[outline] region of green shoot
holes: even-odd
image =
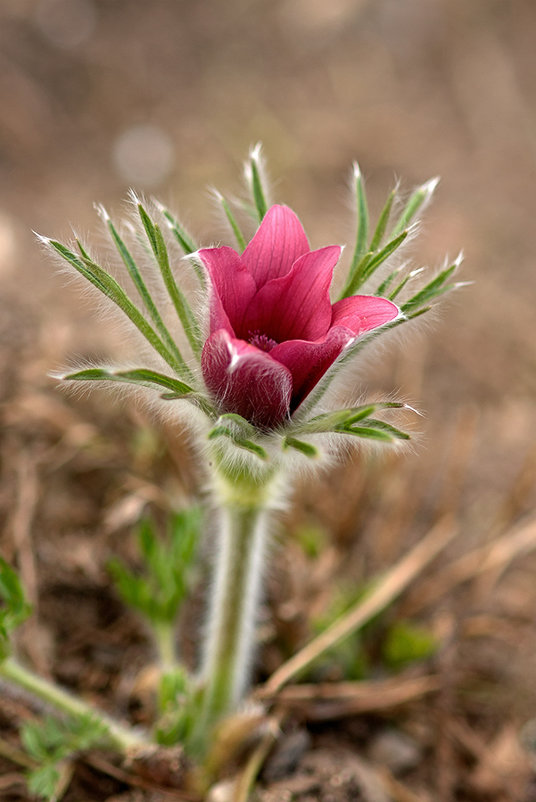
[[[10,636],[31,614],[32,607],[27,601],[19,577],[13,568],[4,560],[0,556],[0,662],[10,655]]]
[[[28,789],[31,793],[53,802],[57,797],[62,778],[61,770],[63,764],[78,753],[99,745],[107,745],[107,731],[100,721],[89,716],[58,719],[51,716],[47,716],[41,720],[26,721],[21,728],[21,739],[27,753],[36,762],[37,767],[29,772],[27,776]]]
[[[172,645],[173,631],[180,609],[191,587],[201,524],[200,510],[195,507],[171,514],[165,539],[159,537],[153,521],[146,519],[140,523],[137,535],[142,567],[138,572],[133,572],[118,559],[111,560],[109,568],[119,593],[125,602],[138,611],[152,625],[163,662],[167,665],[174,663],[174,650]]]

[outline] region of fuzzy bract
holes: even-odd
[[[271,429],[285,422],[300,405],[344,348],[364,333],[390,322],[399,315],[399,309],[392,301],[376,296],[356,295],[331,303],[329,292],[334,268],[341,254],[340,246],[329,246],[311,251],[303,227],[294,212],[286,206],[274,205],[268,210],[257,231],[241,255],[228,246],[202,249],[198,254],[208,272],[211,284],[210,331],[202,352],[202,372],[206,384],[222,412],[237,413],[262,429]]]

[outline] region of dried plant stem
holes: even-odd
[[[453,538],[458,531],[451,518],[445,517],[439,521],[426,537],[422,540],[401,560],[378,581],[370,594],[365,599],[360,601],[348,612],[341,617],[319,636],[314,639],[283,665],[273,674],[262,689],[263,694],[272,695],[324,653],[348,636],[359,629],[394,601]]]
[[[438,691],[441,685],[441,677],[434,675],[404,676],[380,680],[320,683],[290,685],[280,690],[271,701],[275,701],[280,709],[286,711],[296,711],[310,721],[332,720],[358,714],[389,710]]]
[[[274,715],[268,718],[266,731],[253,752],[250,756],[242,772],[237,778],[234,789],[233,802],[248,802],[251,793],[256,781],[258,775],[268,755],[276,740],[279,733],[281,724],[285,717],[286,713],[281,710],[275,710]]]
[[[57,711],[75,717],[89,717],[101,723],[106,731],[110,745],[124,753],[140,749],[149,745],[145,740],[131,729],[123,726],[107,715],[53,683],[35,674],[23,666],[16,660],[10,657],[0,663],[0,680],[4,680],[17,686],[52,707]]]

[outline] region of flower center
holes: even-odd
[[[250,344],[258,348],[263,351],[268,352],[270,351],[278,344],[277,341],[271,338],[268,335],[258,332],[250,332],[248,340]]]

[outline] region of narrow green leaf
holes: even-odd
[[[298,433],[318,433],[334,431],[341,425],[347,426],[366,418],[377,411],[385,409],[400,409],[405,407],[404,403],[396,402],[378,402],[326,413],[315,417],[306,423],[296,427],[295,431]]]
[[[75,239],[76,243],[82,257],[86,259],[87,260],[91,260],[91,258],[89,254],[82,243],[78,238]]]
[[[250,174],[251,190],[259,222],[262,221],[267,211],[267,203],[262,183],[260,168],[260,146],[257,145],[251,152],[249,164],[250,170]]]
[[[87,266],[93,264],[92,260],[87,256],[85,251],[79,242],[78,243],[82,256],[82,260],[74,253],[60,242],[42,237],[41,240],[51,247],[58,253],[80,273],[105,295],[113,300],[112,289],[109,285],[109,282],[103,281]],[[110,275],[109,278],[114,282]]]
[[[347,279],[341,298],[354,294],[356,290],[363,281],[362,275],[365,266],[372,254],[372,250],[367,251],[367,246],[369,223],[368,205],[362,175],[359,166],[356,161],[353,166],[354,189],[356,201],[356,239]]]
[[[384,421],[375,419],[367,419],[362,420],[362,424],[365,428],[374,429],[385,433],[395,439],[410,440],[410,435]],[[347,430],[353,432],[357,427],[347,423]]]
[[[160,204],[156,204],[164,217],[169,228],[177,241],[185,256],[195,255],[199,248],[167,208]],[[205,290],[207,283],[206,275],[203,267],[193,258],[190,261],[201,287]]]
[[[132,302],[114,278],[95,262],[84,256],[80,258],[65,246],[55,240],[46,240],[47,244],[55,250],[79,272],[107,297],[115,303],[139,330],[151,345],[170,366],[180,374],[193,378],[191,372],[183,361],[178,362],[175,355],[170,351],[139,310]]]
[[[367,249],[367,245],[369,225],[369,221],[368,204],[362,175],[358,164],[355,162],[353,167],[354,183],[354,187],[356,198],[356,211],[357,215],[356,238],[354,251],[350,269],[351,275],[358,263],[365,253]],[[371,246],[370,250],[374,250]]]
[[[412,320],[428,312],[432,307],[431,305],[422,308],[417,311],[412,313],[412,314],[407,315],[406,320]]]
[[[319,453],[317,448],[311,444],[300,440],[290,436],[286,436],[283,441],[283,449],[292,448],[298,451],[307,457],[312,458],[318,457]]]
[[[196,252],[199,248],[196,244],[190,237],[184,228],[179,223],[167,208],[159,205],[160,210],[167,221],[170,229],[173,233],[185,255],[189,255]]]
[[[155,225],[155,233],[157,246],[156,257],[166,286],[193,352],[199,358],[203,345],[201,331],[197,320],[184,294],[180,289],[176,282],[170,267],[168,253],[162,233],[158,225]]]
[[[387,243],[381,250],[374,254],[370,251],[362,258],[352,279],[348,281],[341,295],[341,298],[348,297],[356,294],[360,287],[403,242],[408,235],[408,231],[404,231]]]
[[[458,268],[461,261],[461,257],[454,262],[454,263],[443,270],[402,306],[402,310],[405,314],[414,312],[437,297],[453,288],[456,285],[450,284],[446,284],[448,280]]]
[[[430,199],[439,182],[439,178],[437,177],[428,181],[416,189],[411,195],[407,203],[397,221],[391,234],[396,235],[408,227],[424,204]]]
[[[409,440],[410,436],[406,433],[386,422],[381,420],[365,417],[350,419],[334,426],[334,431],[341,433],[362,437],[377,439],[391,442],[396,439]],[[355,426],[357,420],[361,425]]]
[[[350,434],[357,437],[365,439],[373,439],[386,442],[392,442],[393,438],[390,434],[380,429],[368,427],[353,427],[345,428],[341,427],[336,430],[343,434]]]
[[[387,291],[393,282],[395,278],[399,275],[401,267],[398,267],[387,276],[384,281],[381,282],[374,293],[374,295],[384,297],[386,296]]]
[[[377,253],[368,261],[363,272],[363,281],[369,278],[376,270],[404,241],[408,235],[408,231],[404,231],[389,242]]]
[[[371,342],[386,332],[395,328],[407,321],[408,317],[400,316],[398,318],[380,327],[374,329],[361,336],[346,348],[326,372],[309,395],[301,405],[299,409],[294,415],[294,419],[300,426],[303,425],[300,421],[306,420],[306,416],[311,412],[322,398],[330,386],[333,380],[340,370]]]
[[[113,241],[127,269],[150,316],[160,336],[166,345],[167,349],[175,356],[176,360],[180,363],[184,361],[176,344],[169,332],[151,295],[140,272],[136,262],[106,211],[101,206],[101,214],[111,235]],[[152,236],[156,234],[154,227],[150,229],[149,239],[152,244]]]
[[[138,202],[138,210],[154,255],[158,265],[165,285],[194,354],[199,357],[202,347],[200,329],[186,298],[178,286],[171,270],[168,253],[165,241],[159,226],[152,221],[142,205]]]
[[[240,251],[244,251],[247,246],[247,242],[225,197],[218,191],[214,190],[215,196],[221,205],[224,212],[233,232]]]
[[[156,386],[172,390],[176,397],[181,397],[191,394],[195,392],[192,387],[179,380],[151,370],[143,368],[121,371],[110,371],[104,368],[91,368],[65,375],[62,379],[70,381],[113,381],[137,384],[150,387]]]
[[[390,216],[394,200],[396,196],[396,187],[390,193],[378,219],[378,222],[369,246],[369,251],[374,252],[378,249],[384,236]]]
[[[156,253],[157,245],[155,230],[155,225],[140,202],[137,202],[137,207],[139,215],[152,248],[153,252]]]

